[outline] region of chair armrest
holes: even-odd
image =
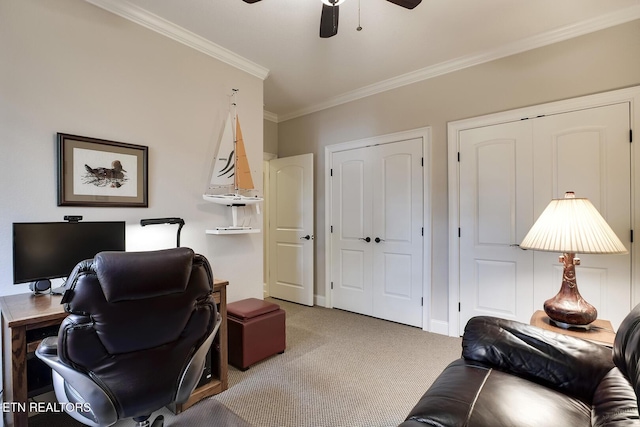
[[[63,404],[71,403],[75,405],[89,403],[87,412],[79,411],[66,411],[70,416],[88,426],[112,425],[119,419],[115,405],[108,394],[88,375],[75,369],[61,361],[57,353],[57,337],[47,337],[37,347],[34,355],[52,369],[53,384],[57,400]]]
[[[216,322],[214,328],[210,334],[196,351],[194,355],[189,362],[180,380],[176,394],[175,403],[183,403],[187,401],[197,384],[202,375],[202,370],[205,362],[205,358],[218,331],[222,323],[222,316],[217,312]]]
[[[41,354],[49,356],[53,356],[57,355],[58,345],[58,340],[57,336],[50,336],[43,339],[39,345],[38,350]]]
[[[611,349],[591,342],[545,330],[528,324],[491,317],[482,316],[473,318],[467,323],[463,337],[463,358],[487,364],[500,370],[508,372],[591,402],[595,391],[602,378],[614,367]]]

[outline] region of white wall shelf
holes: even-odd
[[[222,235],[241,234],[252,234],[259,233],[262,231],[259,229],[255,229],[251,228],[253,229],[212,229],[206,230],[206,234]]]

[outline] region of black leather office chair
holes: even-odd
[[[68,279],[70,286],[63,300],[68,316],[62,323],[58,336],[45,339],[36,350],[36,355],[52,368],[55,394],[63,409],[78,421],[90,426],[110,426],[120,419],[132,418],[141,426],[148,426],[151,413],[167,405],[186,401],[201,377],[206,355],[221,322],[212,296],[213,276],[208,260],[187,247],[149,252],[101,252],[92,260],[83,261],[76,266]],[[161,416],[152,425],[162,426]]]

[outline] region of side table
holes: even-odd
[[[611,322],[607,320],[597,319],[589,325],[589,328],[580,328],[578,327],[565,329],[554,325],[544,311],[538,309],[531,318],[530,324],[541,328],[547,330],[566,335],[572,336],[610,347],[612,347],[615,339],[615,332]]]

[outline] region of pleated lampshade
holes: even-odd
[[[534,224],[520,244],[519,248],[566,253],[599,254],[623,254],[628,252],[624,245],[590,201],[585,198],[576,198],[573,192],[567,192],[564,199],[553,199]]]

